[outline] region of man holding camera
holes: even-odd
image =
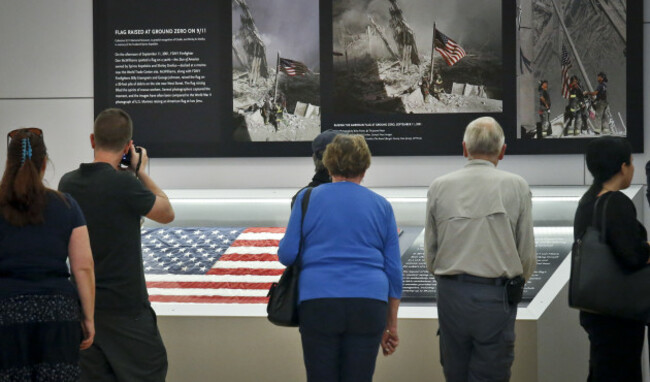
[[[167,371],[167,354],[156,323],[156,316],[149,303],[142,261],[140,227],[142,215],[160,223],[168,223],[174,220],[174,211],[167,196],[145,172],[148,161],[147,151],[143,148],[136,150],[131,139],[133,128],[130,116],[121,109],[106,109],[98,115],[90,139],[94,152],[94,162],[81,164],[79,168],[64,175],[59,184],[59,190],[71,194],[81,207],[87,221],[95,266],[96,282],[96,335],[93,347],[81,352],[82,381],[164,381]],[[122,170],[121,161],[127,168]],[[131,160],[124,160],[128,154]]]

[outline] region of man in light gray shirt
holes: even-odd
[[[425,254],[428,270],[435,275],[438,285],[438,305],[441,361],[447,382],[492,381],[508,381],[514,356],[514,327],[517,309],[517,303],[508,301],[507,285],[530,277],[536,264],[532,218],[532,205],[530,187],[520,176],[496,169],[497,164],[505,156],[504,131],[492,117],[481,117],[467,125],[463,141],[463,155],[469,159],[464,168],[438,178],[431,185],[428,191],[425,230]],[[511,291],[522,291],[515,286]]]

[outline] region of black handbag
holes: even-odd
[[[569,305],[574,308],[593,313],[650,322],[650,265],[635,271],[627,269],[617,260],[610,247],[606,242],[606,210],[609,197],[604,201],[601,217],[601,230],[597,228],[597,208],[601,196],[595,204],[592,223],[581,237],[574,242],[572,252],[571,275],[569,285]]]
[[[279,326],[294,327],[298,326],[299,322],[298,315],[298,282],[300,270],[299,266],[303,240],[302,237],[302,228],[310,197],[311,192],[313,188],[309,187],[303,197],[301,205],[302,211],[300,237],[298,254],[293,264],[286,268],[278,282],[271,285],[267,296],[269,299],[267,306],[267,310],[268,320],[272,323]]]

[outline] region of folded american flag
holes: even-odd
[[[278,280],[285,267],[278,262],[277,251],[279,243],[285,232],[285,228],[199,227],[142,228],[142,247],[145,276],[151,302],[216,303],[264,303],[268,300],[266,296],[270,285]]]

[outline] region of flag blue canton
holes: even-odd
[[[213,228],[203,227],[175,227],[171,228],[143,228],[141,232],[143,264],[145,273],[152,274],[205,274],[229,247],[245,228],[241,227],[234,228],[226,227]]]

